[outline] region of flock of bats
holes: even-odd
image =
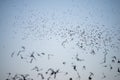
[[[68,48],[66,47],[65,46],[72,41],[74,41],[73,35],[79,35],[80,41],[76,42],[76,46],[81,50],[84,50],[85,53],[90,54],[94,56],[94,55],[98,54],[98,52],[103,50],[103,52],[102,52],[104,56],[103,59],[103,61],[101,61],[100,65],[104,64],[104,66],[102,67],[109,68],[111,71],[113,68],[114,67],[110,64],[105,64],[107,63],[107,59],[106,59],[108,54],[110,54],[110,49],[106,46],[109,46],[114,49],[114,48],[117,49],[120,47],[114,46],[115,47],[111,46],[114,44],[111,45],[112,41],[111,38],[113,37],[109,37],[107,40],[106,37],[102,36],[102,33],[97,32],[100,30],[96,30],[96,34],[98,35],[95,35],[95,32],[93,37],[91,32],[90,36],[91,35],[90,37],[89,34],[86,34],[85,31],[80,31],[82,32],[78,34],[78,32],[75,33],[74,31],[70,30],[67,31],[67,29],[65,31],[69,33],[67,33],[69,38],[65,38],[65,40],[61,42],[61,46],[63,46],[63,48]],[[48,61],[49,60],[54,56],[56,55],[52,54],[48,54],[43,52],[38,52],[32,51],[31,53],[27,54],[27,56],[24,55],[26,51],[26,47],[25,46],[21,46],[21,47],[16,53],[15,51],[11,53],[11,58],[15,57],[19,57],[20,59],[24,60],[28,63],[33,64],[31,63],[34,63],[32,62],[37,60],[37,58],[39,58],[43,56],[47,56]],[[37,75],[38,76],[40,76],[42,80],[51,80],[56,79],[57,75],[57,74],[62,73],[66,75],[69,75],[69,72],[65,72],[60,69],[49,68],[45,73],[44,71],[44,74],[40,72],[41,70],[42,72],[43,68],[38,68],[40,67],[36,66],[32,69],[30,70],[38,72]],[[35,79],[31,78],[29,74],[18,74],[12,75],[12,73],[8,73],[8,78],[5,79],[8,80],[33,80]],[[76,73],[77,75],[78,80],[81,80],[81,77],[78,69],[77,68],[78,66],[73,63],[70,64],[73,66],[71,66]],[[112,56],[111,59],[111,63],[118,63],[116,64],[120,65],[120,58],[119,58],[116,56]],[[76,53],[74,58],[72,57],[71,59],[75,59],[77,62],[81,62],[86,60],[82,58],[78,58],[80,57],[78,53]],[[88,80],[92,80],[95,74],[96,73],[90,72],[90,75],[88,76]],[[120,75],[120,68],[118,65],[117,72],[118,74],[114,76],[116,77]],[[86,52],[87,47],[85,46],[94,47],[88,52]],[[99,39],[103,41],[102,46],[98,45],[102,43],[99,43],[95,40],[97,39],[99,42]],[[87,70],[87,66],[84,65],[82,66],[83,70]],[[104,76],[100,79],[105,79],[107,77],[104,72],[103,75]],[[61,63],[63,64],[61,65],[66,65],[67,62],[65,61]],[[88,44],[87,39],[91,39],[91,42],[89,43]],[[67,80],[76,80],[72,78],[72,76]],[[108,42],[111,44],[109,45],[108,45],[104,42]],[[46,79],[46,74],[47,75],[50,75],[48,76],[47,77]],[[95,30],[91,31],[94,32],[94,31]],[[111,40],[108,40],[109,39]],[[118,40],[119,42],[119,39]],[[94,40],[96,41],[93,41]],[[103,47],[105,48],[102,48]]]
[[[73,26],[72,22],[68,23],[61,21],[57,19],[55,13],[49,16],[51,16],[50,21],[47,13],[41,15],[41,12],[39,12],[35,14],[31,10],[31,14],[28,18],[27,21],[24,21],[21,17],[20,21],[19,21],[19,17],[15,17],[15,18],[17,21],[13,24],[17,26],[15,33],[16,34],[17,33],[17,29],[19,25],[16,23],[18,22],[18,23],[22,20],[21,24],[24,26],[24,25],[26,26],[21,28],[23,28],[25,32],[20,32],[21,34],[23,33],[22,41],[23,40],[28,41],[26,40],[33,37],[40,40],[44,39],[51,40],[55,38],[62,43],[59,44],[65,49],[67,48],[75,50],[79,50],[81,51],[77,53],[76,52],[74,57],[71,57],[71,59],[73,59],[77,61],[78,63],[81,62],[85,62],[86,58],[81,58],[79,53],[83,52],[82,55],[89,54],[93,56],[96,56],[96,54],[100,54],[103,55],[103,61],[101,61],[100,65],[105,65],[102,67],[109,69],[112,71],[114,67],[112,64],[118,65],[118,67],[116,69],[116,75],[115,73],[114,77],[119,77],[120,75],[120,57],[113,54],[111,51],[114,50],[119,53],[117,53],[119,56],[120,44],[120,36],[117,32],[116,29],[115,31],[110,29],[104,25],[91,25],[93,24],[84,25],[84,23]],[[29,64],[34,64],[32,63],[38,60],[42,57],[46,57],[48,61],[49,60],[56,56],[56,55],[43,52],[32,51],[28,53],[26,50],[27,46],[21,46],[19,50],[17,51],[13,51],[11,54],[11,58],[17,57],[18,58],[22,60],[27,62]],[[41,71],[45,70],[43,69],[45,68],[41,68],[35,65],[36,66],[32,68],[31,71],[36,71],[37,73],[38,80],[57,80],[58,75],[60,74],[64,74],[65,77],[71,73],[69,71],[65,71],[61,70],[58,66],[58,69],[55,69],[51,67],[42,73]],[[8,78],[7,76],[6,80],[34,80],[29,73],[27,74],[21,74],[9,72],[8,74],[7,72]],[[75,73],[76,73],[77,79],[73,79],[75,78],[73,76],[69,77],[68,76],[68,80],[82,80],[82,77],[79,71],[79,66],[78,66],[73,62],[70,63],[70,66]],[[89,76],[86,76],[88,80],[94,80],[95,73],[91,71],[90,73],[89,71]],[[72,15],[72,11],[67,9],[66,14],[71,16]],[[112,57],[108,59],[111,60],[110,65],[108,62],[107,64],[108,56],[112,54],[113,56]],[[84,65],[83,64],[82,69],[87,71],[87,69],[89,66]],[[103,77],[100,79],[105,79],[108,77],[107,76],[103,71]],[[63,61],[61,65],[67,65],[67,61]],[[89,17],[85,18],[88,19]],[[27,27],[26,25],[27,23]]]

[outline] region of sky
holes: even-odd
[[[42,78],[39,74],[43,74],[44,78],[43,80],[54,80],[72,80],[86,80],[90,80],[89,77],[91,77],[91,80],[119,80],[120,78],[120,48],[120,10],[119,6],[120,2],[119,0],[0,0],[0,80],[4,80],[8,78],[11,80],[15,75],[20,76],[15,80],[18,80],[21,75],[30,74],[26,79],[30,78],[34,80],[42,80]],[[54,76],[56,74],[50,75],[51,71],[48,71],[51,67],[55,71],[60,70],[56,75],[55,79]],[[40,70],[38,71],[35,70],[36,65]],[[47,70],[49,74],[46,74]],[[91,75],[92,72],[95,75]],[[75,67],[76,65],[76,71]]]

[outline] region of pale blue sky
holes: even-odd
[[[37,77],[37,73],[31,70],[34,66],[38,66],[43,69],[42,73],[44,74],[45,78],[49,77],[45,73],[48,68],[60,69],[61,72],[57,76],[56,80],[69,80],[70,76],[74,80],[78,80],[76,72],[72,68],[72,63],[77,66],[78,71],[81,76],[81,80],[88,80],[90,72],[94,72],[93,80],[102,80],[103,72],[107,77],[103,80],[116,80],[120,79],[120,72],[118,77],[113,77],[118,74],[117,72],[118,66],[120,69],[120,64],[115,63],[111,63],[112,56],[117,56],[117,60],[120,59],[120,5],[119,7],[120,1],[118,0],[0,0],[0,79],[3,80],[8,77],[6,73],[10,72],[14,74],[24,74],[28,73],[36,80],[40,79],[40,77]],[[45,52],[46,54],[45,56],[41,56],[40,59],[37,55],[37,59],[31,64],[27,62],[31,59],[28,57],[30,52],[31,54],[33,51],[37,53]],[[102,32],[102,38],[93,42],[98,42],[97,47],[101,47],[100,48],[99,52],[94,45],[89,45],[90,41],[96,39],[96,34]],[[21,46],[25,46],[26,50],[22,54],[25,59],[21,60],[19,56],[15,56],[20,49],[21,51]],[[107,63],[103,64],[99,64],[103,61],[104,55],[104,50],[106,47],[109,51],[107,57]],[[74,59],[76,54],[79,54],[79,58],[86,59],[82,63],[78,62]],[[79,42],[83,42],[83,49],[79,48],[76,44]],[[96,55],[91,55],[90,53],[91,49],[95,49]],[[69,30],[73,30],[73,36],[69,36]],[[47,55],[47,54],[53,54],[49,61]],[[86,30],[84,36],[80,36],[82,31]],[[12,59],[10,56],[12,52],[16,52]],[[109,65],[112,65],[113,69],[110,72]],[[69,75],[65,76],[63,72],[69,72]],[[82,66],[86,65],[86,70],[83,70]],[[64,61],[66,61],[66,65],[61,64]],[[104,45],[104,40],[108,40],[105,43],[107,47]],[[109,66],[106,68],[102,67],[105,65]],[[92,37],[90,36],[92,32]],[[53,78],[50,80],[54,80]],[[74,34],[75,31],[75,36]]]

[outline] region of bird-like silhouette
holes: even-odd
[[[42,79],[46,79],[45,78],[42,73],[38,73],[38,77],[40,75]]]
[[[77,74],[79,80],[80,80],[80,75],[78,71],[77,70],[76,65],[73,65],[73,68],[74,70]]]
[[[67,62],[63,62],[63,65],[67,64],[65,63]]]
[[[120,70],[119,67],[117,72],[120,73]]]
[[[116,59],[117,59],[116,56],[111,57],[113,58],[112,61],[112,63],[115,63]]]
[[[11,80],[7,78],[6,80]]]
[[[58,68],[55,72],[54,70],[54,80],[56,77],[57,73],[59,73],[59,69]]]
[[[27,77],[30,75],[28,74],[24,75],[22,74],[21,73],[22,80],[27,80]]]
[[[21,50],[19,50],[17,54],[18,57],[22,52],[26,51],[25,50],[25,47],[24,46],[20,47],[23,49]]]
[[[48,60],[51,58],[49,57],[54,55],[52,54],[48,54]]]
[[[33,57],[30,61],[31,64],[33,60]]]
[[[41,56],[38,52],[37,55],[37,56]]]
[[[108,53],[106,51],[105,49],[104,60],[102,63],[102,64],[105,63],[106,63],[106,57]]]
[[[86,66],[83,66],[83,69],[86,70]]]
[[[8,72],[10,73],[6,73],[8,74],[8,77],[10,77],[12,73]]]
[[[110,70],[114,69],[113,68],[110,64],[109,67],[110,65]]]
[[[20,47],[24,50],[25,50],[25,46]]]
[[[65,72],[65,75],[68,75],[68,72]]]
[[[105,65],[102,67],[107,67],[109,65]]]
[[[21,59],[25,59],[24,58],[21,54],[20,57]]]
[[[80,76],[79,72],[77,71],[76,70],[78,78],[80,80],[81,77]]]
[[[12,52],[11,57],[13,57],[15,53],[16,52]]]
[[[18,79],[18,75],[16,73],[12,78],[12,80],[14,80]]]
[[[41,54],[44,55],[46,54],[42,52]]]
[[[50,70],[51,72],[51,73],[55,71],[51,68],[49,68],[46,73],[47,75]]]
[[[78,55],[77,53],[75,59],[78,61],[84,61],[84,59],[80,59],[78,56]]]
[[[68,39],[64,40],[61,44],[65,49],[65,43],[68,41],[66,40]]]
[[[50,76],[46,79],[49,80],[51,79],[51,76]]]
[[[116,56],[111,57],[116,60],[117,59]]]
[[[29,56],[34,59],[35,59],[34,52],[32,52],[33,53]]]
[[[38,72],[43,69],[39,69],[36,65],[32,70],[34,70]]]
[[[106,78],[106,76],[103,72],[103,76],[102,79]]]
[[[71,78],[69,78],[69,80],[74,80]]]
[[[18,51],[17,56],[19,56],[22,51]]]
[[[95,52],[93,48],[91,51],[92,56],[93,55],[95,55]]]
[[[94,75],[91,71],[90,74],[88,78],[90,80],[92,80],[92,76],[94,76]]]
[[[117,63],[120,63],[120,61],[119,59]]]
[[[58,68],[55,72],[52,68],[49,68],[46,73],[47,75],[49,71],[51,71],[50,76],[52,76],[53,74],[55,80],[57,73],[59,73],[59,69]]]
[[[87,78],[90,80],[92,80],[92,77],[90,76]]]
[[[31,61],[30,59],[30,63],[32,63],[32,61],[36,59],[34,55],[35,53],[33,51],[30,55]]]
[[[115,60],[113,58],[112,62],[115,63]]]
[[[76,66],[77,65],[73,65],[73,69],[76,71],[77,71]]]

